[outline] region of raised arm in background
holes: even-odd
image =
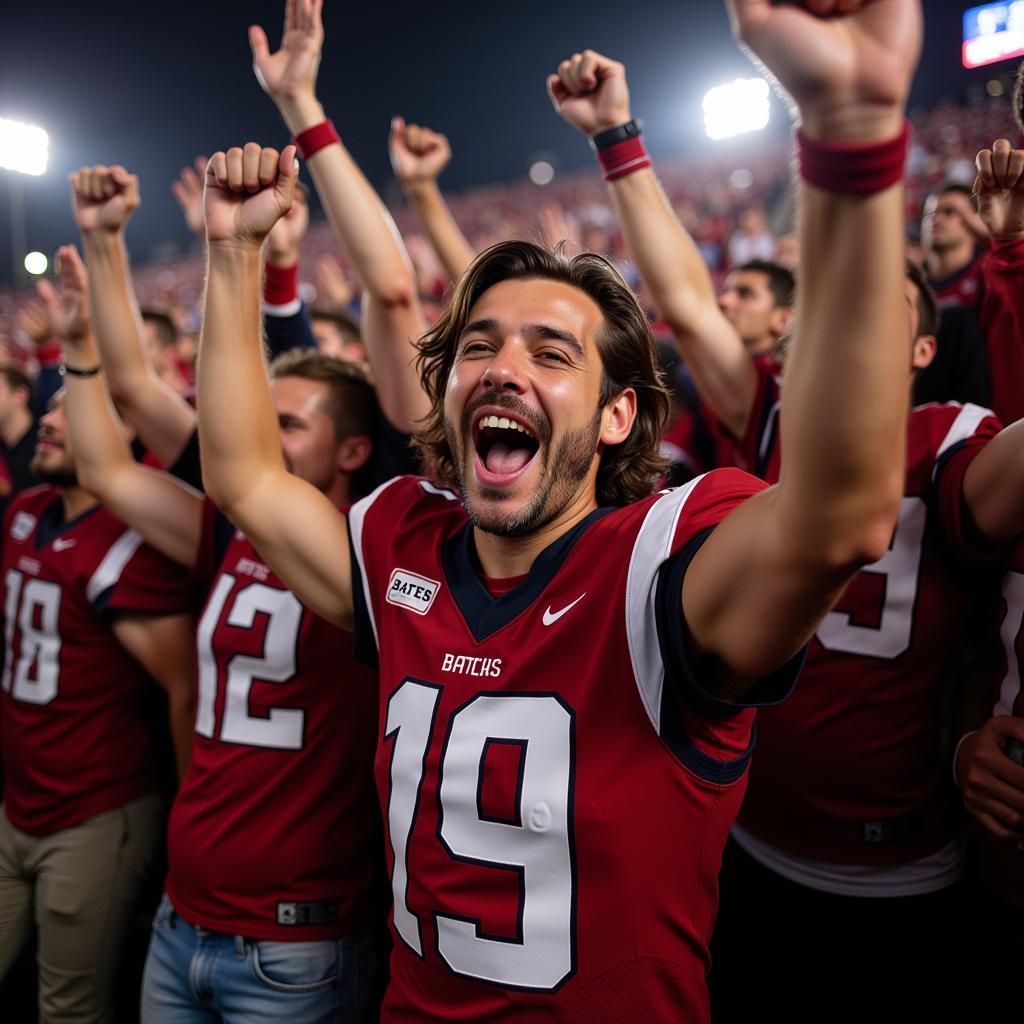
[[[65,376],[65,413],[75,446],[76,475],[81,486],[95,495],[107,509],[143,536],[146,541],[169,558],[192,570],[195,565],[200,541],[202,518],[202,498],[197,492],[168,474],[142,465],[133,459],[124,430],[116,417],[105,382],[105,371],[86,378],[70,373]],[[64,246],[59,252],[62,286],[60,299],[51,291],[46,298],[55,315],[62,318],[66,362],[69,366],[87,370],[99,363],[99,353],[91,330],[79,311],[88,308],[87,296],[93,294],[80,258],[74,246]]]
[[[271,398],[260,332],[260,294],[261,244],[274,225],[291,207],[298,172],[294,145],[280,152],[251,143],[212,156],[206,176],[207,284],[197,380],[198,414],[206,493],[250,539],[300,601],[334,623],[351,628],[352,601],[349,546],[345,521],[332,502],[312,485],[287,471],[282,455],[277,413]]]
[[[783,409],[781,483],[748,500],[725,519],[693,557],[682,593],[683,614],[694,646],[707,657],[709,676],[720,694],[742,693],[749,681],[773,671],[802,647],[855,570],[881,557],[889,547],[903,488],[910,316],[904,296],[902,184],[895,184],[869,195],[846,194],[801,182],[799,189],[801,255],[798,312]],[[873,144],[896,139],[903,131],[905,103],[920,46],[921,20],[918,0],[878,0],[868,3],[816,4],[815,14],[794,5],[776,6],[768,0],[735,0],[728,5],[737,37],[771,70],[799,106],[803,135],[820,146]],[[592,53],[573,55],[548,82],[555,105],[571,122],[600,124],[597,113],[611,70],[606,59]],[[856,275],[864,287],[851,291],[849,281]]]
[[[123,229],[140,201],[138,178],[119,165],[85,167],[71,175],[72,206],[77,226],[81,232],[88,268],[93,325],[110,393],[127,422],[132,426],[147,449],[168,466],[178,460],[195,428],[195,414],[186,401],[159,378],[144,352],[142,323],[131,280]]]
[[[700,394],[722,422],[737,438],[743,435],[755,398],[758,377],[738,332],[721,311],[712,278],[694,242],[678,220],[652,168],[644,168],[610,181],[610,189],[629,250],[658,314],[671,331]],[[557,75],[549,78],[549,89],[558,112],[564,119],[588,137],[632,121],[625,66],[589,49],[562,65],[573,73],[594,81],[593,104],[564,103]]]
[[[396,429],[409,433],[428,410],[414,365],[416,354],[415,343],[425,328],[411,265],[390,215],[340,140],[311,152],[306,161],[332,227],[363,282],[363,339],[383,412]],[[281,48],[271,54],[264,30],[252,25],[249,35],[257,78],[275,103],[294,137],[326,121],[324,109],[316,95],[316,79],[323,43],[322,0],[288,0]]]
[[[140,466],[131,459],[123,433],[116,421],[100,374],[85,378],[67,373],[65,412],[74,446],[77,483],[94,494],[109,511],[147,538],[163,539],[162,531],[171,529],[175,520],[188,520],[184,500],[176,500],[175,492],[188,490],[168,476]],[[183,777],[191,753],[194,713],[194,618],[189,614],[149,614],[116,612],[112,620],[112,630],[120,643],[167,693],[169,720],[179,778]],[[88,287],[85,268],[74,246],[63,246],[58,256],[61,285],[60,295],[46,282],[41,282],[40,295],[64,345],[66,364],[79,370],[96,365],[97,352],[91,333]],[[168,526],[145,530],[147,516],[134,515],[135,522],[123,513],[137,511],[123,501],[118,509],[95,483],[106,483],[106,475],[83,471],[96,466],[100,450],[109,450],[140,475],[137,498],[149,516]],[[197,549],[201,504],[198,495],[188,495],[194,507]],[[163,552],[181,562],[181,537]],[[183,534],[187,526],[182,522],[172,528]],[[187,563],[190,568],[195,559],[195,550]],[[123,489],[118,482],[115,497]]]
[[[419,219],[450,281],[457,281],[472,262],[475,253],[458,226],[438,186],[438,178],[451,159],[451,147],[445,135],[415,124],[407,125],[403,118],[397,116],[392,119],[389,147],[391,165]]]

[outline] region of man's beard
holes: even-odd
[[[32,459],[29,466],[31,472],[41,481],[58,487],[69,488],[77,485],[77,478],[73,467],[66,465],[53,466],[47,467],[38,456]]]
[[[481,531],[502,537],[521,537],[532,533],[547,525],[567,506],[590,471],[600,436],[602,410],[599,406],[590,423],[565,435],[553,450],[550,443],[550,429],[544,424],[545,429],[537,435],[542,438],[539,450],[532,458],[542,458],[541,479],[534,494],[525,507],[515,513],[506,513],[497,508],[483,510],[475,507],[468,496],[464,456],[453,459],[455,472],[465,511],[471,524]],[[508,408],[536,429],[539,425],[533,415],[527,416],[517,403],[490,398],[486,404]],[[472,413],[484,402],[469,405],[463,415],[463,453],[467,444],[474,450],[470,426]],[[450,452],[460,451],[451,422],[445,419],[445,430]],[[505,497],[505,490],[481,487],[481,498],[498,501]]]

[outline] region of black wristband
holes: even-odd
[[[70,376],[82,378],[90,378],[98,375],[102,369],[102,364],[97,364],[91,367],[82,368],[70,366],[66,364],[62,364],[59,369],[61,377]]]
[[[595,152],[600,152],[624,140],[640,136],[642,132],[643,123],[634,118],[625,123],[599,132],[590,137],[590,142]]]

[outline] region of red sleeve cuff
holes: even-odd
[[[58,341],[50,341],[38,347],[37,352],[37,356],[40,366],[44,368],[51,368],[55,366],[59,366],[63,361],[63,345]]]
[[[991,262],[995,269],[1005,270],[1010,269],[1019,269],[1024,266],[1024,237],[1007,240],[993,240],[990,251],[991,255]]]

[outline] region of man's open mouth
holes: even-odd
[[[522,474],[538,452],[540,443],[533,429],[521,420],[511,416],[492,413],[486,413],[477,417],[472,429],[472,438],[477,458],[477,472],[482,483],[489,486],[507,486]]]

